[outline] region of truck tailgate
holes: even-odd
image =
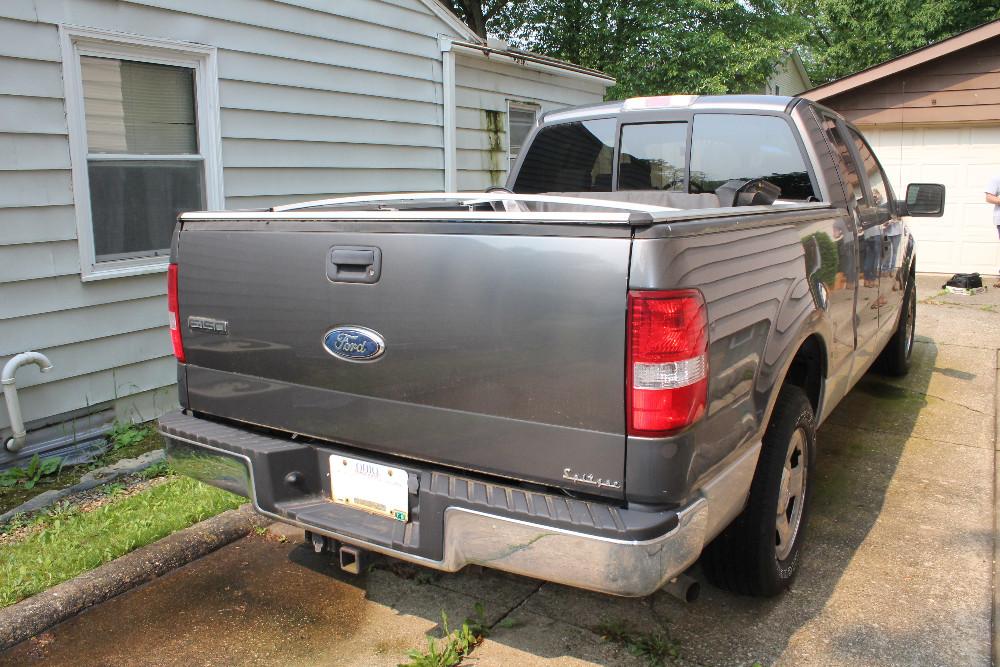
[[[179,235],[177,249],[180,318],[186,356],[187,407],[197,411],[381,452],[507,477],[617,497],[624,492],[626,299],[630,245],[629,231],[540,236],[525,230],[449,233],[434,225],[383,223],[377,231],[344,224],[247,221],[245,225],[186,224]],[[384,339],[384,354],[359,364],[328,352],[324,339],[332,329],[347,326],[368,329]],[[350,252],[376,250],[382,262],[375,283],[341,282],[329,263],[332,252]],[[566,479],[589,477],[591,484],[572,483]]]

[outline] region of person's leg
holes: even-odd
[[[1000,280],[999,280],[994,284],[994,288],[1000,288]],[[997,224],[998,239],[999,237],[1000,239],[1000,224]],[[998,269],[998,275],[1000,275],[1000,269]]]

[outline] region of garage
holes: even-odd
[[[802,97],[815,100],[843,114],[862,129],[878,155],[899,197],[908,182],[938,182],[947,187],[947,203],[944,217],[909,219],[909,223],[919,244],[918,269],[923,272],[949,273],[974,271],[994,275],[1000,266],[1000,244],[993,222],[991,205],[985,202],[984,191],[992,176],[1000,174],[1000,21],[996,21],[804,93]]]

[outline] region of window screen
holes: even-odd
[[[685,158],[687,123],[670,123],[631,124],[622,126],[618,178],[618,190],[655,190],[684,191],[685,181]]]
[[[815,196],[803,156],[786,121],[781,117],[729,114],[699,114],[694,117],[691,157],[690,192],[713,192],[729,180],[750,180],[764,178],[781,188],[781,199],[804,200]]]
[[[553,125],[542,129],[535,137],[521,166],[514,188],[515,192],[526,194],[558,192],[610,191],[614,151],[615,118],[608,118]]]
[[[509,154],[512,167],[520,152],[523,145],[535,123],[537,115],[538,107],[532,105],[508,103]]]
[[[81,64],[88,149],[88,169],[95,251],[97,262],[167,253],[176,217],[180,212],[204,207],[204,168],[197,141],[197,123],[195,107],[194,71],[190,68],[82,55]]]

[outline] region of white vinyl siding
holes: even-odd
[[[144,39],[188,43],[215,51],[222,202],[228,208],[263,207],[343,194],[442,189],[444,183],[443,98],[439,35],[470,39],[420,0],[47,0],[8,0],[0,3],[0,233],[0,365],[17,352],[33,349],[49,354],[56,367],[44,376],[31,366],[17,375],[24,414],[29,421],[106,403],[135,402],[149,419],[172,407],[169,389],[177,377],[166,328],[165,279],[162,273],[82,282],[76,207],[89,204],[74,197],[70,143],[59,27],[113,31]],[[466,189],[489,185],[481,154],[491,148],[479,106],[498,111],[501,129],[508,100],[538,103],[543,109],[600,101],[605,86],[486,61],[466,67],[460,56],[458,66],[460,108],[458,134],[460,181]],[[505,177],[507,145],[501,130],[501,180]],[[0,407],[0,430],[9,426],[6,410]]]
[[[457,183],[459,191],[474,191],[505,184],[510,165],[507,111],[509,102],[537,105],[541,113],[563,107],[595,103],[603,99],[606,84],[588,80],[569,78],[459,53],[456,59]]]

